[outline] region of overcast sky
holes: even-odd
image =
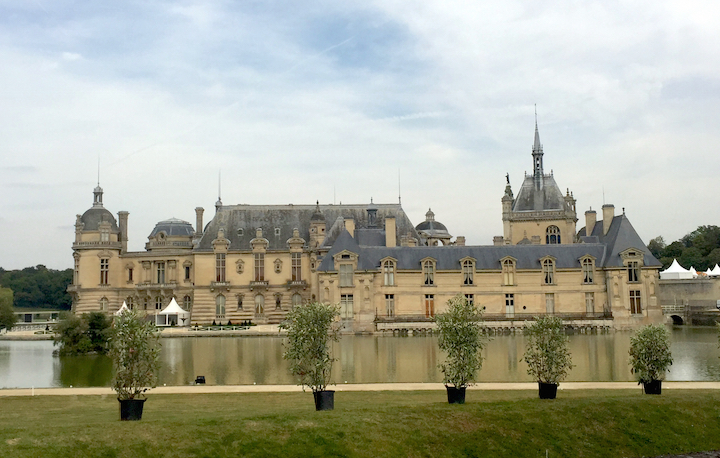
[[[719,224],[720,114],[720,4],[717,0],[529,1],[478,2],[438,0],[252,1],[143,1],[0,0],[0,267],[11,269],[43,264],[53,268],[71,268],[75,216],[91,207],[99,160],[105,207],[112,212],[129,211],[129,249],[141,250],[156,222],[175,216],[194,223],[194,207],[204,207],[209,222],[218,196],[218,173],[222,170],[222,201],[226,204],[280,204],[397,202],[400,177],[403,207],[415,225],[421,223],[429,206],[454,236],[465,235],[468,244],[487,245],[502,232],[501,203],[507,172],[516,194],[525,171],[530,172],[536,103],[546,172],[552,170],[561,189],[570,188],[578,202],[578,229],[584,226],[584,211],[610,202],[625,212],[644,241],[659,235],[672,242],[700,225]]]

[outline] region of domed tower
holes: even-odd
[[[110,293],[111,285],[118,284],[122,273],[122,264],[121,257],[126,249],[127,237],[127,212],[119,212],[120,226],[112,213],[103,206],[103,190],[99,185],[93,191],[94,197],[92,207],[81,215],[77,215],[75,226],[75,241],[73,245],[74,268],[73,283],[67,288],[73,298],[73,311],[82,312],[98,310],[109,311],[111,294]]]
[[[191,250],[193,247],[192,241],[195,234],[195,230],[190,222],[175,218],[171,218],[166,220],[158,222],[149,236],[146,245],[146,250],[151,251],[166,250],[170,249],[175,250]]]
[[[449,233],[445,225],[435,220],[435,215],[430,208],[426,214],[426,220],[416,226],[416,230],[420,236],[423,243],[423,245],[432,246],[436,246],[440,243],[444,246],[449,245],[452,237]]]

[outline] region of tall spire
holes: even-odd
[[[98,178],[97,185],[93,192],[94,196],[93,207],[103,207],[102,197],[103,195],[103,190],[100,186],[100,159],[98,155]]]
[[[544,184],[543,157],[543,148],[540,142],[537,118],[537,110],[535,107],[535,131],[534,142],[532,150],[533,162],[533,176],[536,189],[542,189]]]
[[[218,199],[215,205],[216,211],[217,212],[222,205],[221,196],[221,170],[219,170],[218,175]]]

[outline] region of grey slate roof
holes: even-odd
[[[82,215],[81,220],[84,224],[83,231],[98,231],[100,223],[104,221],[110,222],[111,226],[111,231],[115,232],[119,232],[119,229],[116,220],[110,211],[101,206],[96,206],[89,209]]]
[[[533,176],[529,175],[524,178],[522,186],[513,204],[512,211],[532,211],[555,210],[564,210],[564,197],[552,175],[545,175],[543,180],[544,184],[541,189],[536,189]]]
[[[580,268],[580,258],[586,255],[593,256],[596,260],[596,265],[601,266],[604,261],[606,250],[605,245],[599,244],[539,245],[523,246],[512,245],[494,246],[479,246],[387,247],[359,247],[345,230],[336,243],[324,258],[319,267],[320,271],[335,271],[333,256],[345,249],[358,254],[358,270],[375,270],[379,268],[381,260],[388,257],[396,259],[400,270],[420,270],[423,258],[434,258],[437,270],[459,270],[461,259],[468,257],[475,259],[476,270],[501,270],[501,259],[509,256],[516,259],[518,269],[541,269],[540,259],[546,256],[555,257],[557,268]]]
[[[162,231],[168,236],[192,236],[194,233],[194,228],[189,222],[174,218],[170,218],[170,219],[158,222],[149,237],[153,237]]]
[[[619,254],[627,249],[632,248],[638,249],[644,253],[644,266],[660,266],[662,265],[651,253],[637,233],[632,225],[624,214],[613,218],[607,234],[603,234],[603,221],[597,221],[590,237],[595,238],[602,244],[608,245],[608,258],[605,267],[621,267],[623,264]],[[586,229],[584,226],[578,233],[578,237],[587,237]]]
[[[269,241],[269,250],[287,249],[287,240],[292,237],[293,228],[298,228],[300,237],[309,242],[310,236],[310,222],[316,209],[316,205],[243,205],[221,206],[211,221],[207,225],[196,250],[201,251],[212,251],[211,243],[216,237],[220,227],[224,228],[226,237],[230,242],[230,250],[251,250],[250,241],[255,237],[257,228],[263,228],[263,237]],[[319,208],[323,215],[328,226],[326,230],[327,238],[325,245],[329,245],[334,239],[331,229],[333,222],[337,222],[338,218],[354,218],[356,230],[367,228],[367,204],[362,205],[320,205]],[[374,204],[377,208],[377,226],[383,228],[385,217],[392,216],[396,217],[397,235],[397,244],[401,243],[399,237],[410,232],[413,237],[418,237],[413,225],[399,204]],[[381,238],[377,233],[368,235],[365,239],[369,243],[375,243]],[[384,234],[382,239],[384,245]]]

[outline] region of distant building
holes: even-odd
[[[425,221],[414,227],[399,204],[339,205],[224,205],[218,200],[212,220],[203,226],[203,208],[196,208],[196,225],[175,218],[159,222],[150,234],[144,252],[127,252],[128,212],[118,212],[118,221],[102,204],[103,189],[95,188],[93,207],[77,217],[74,250],[75,266],[73,284],[69,287],[75,312],[118,310],[124,300],[130,307],[157,314],[173,298],[190,313],[193,324],[251,321],[258,323],[280,323],[291,308],[315,300],[341,304],[341,317],[348,330],[360,332],[432,326],[433,315],[443,311],[447,300],[459,293],[485,308],[487,322],[503,327],[536,315],[553,314],[570,321],[617,328],[631,327],[664,320],[655,292],[661,265],[650,253],[624,214],[616,216],[612,205],[603,205],[603,221],[596,221],[595,211],[586,211],[586,226],[576,233],[576,203],[569,191],[563,196],[552,175],[543,172],[543,152],[536,123],[532,176],[526,176],[516,199],[508,182],[502,199],[504,236],[495,238],[493,246],[465,246],[464,236],[453,239],[448,230],[429,209]]]

